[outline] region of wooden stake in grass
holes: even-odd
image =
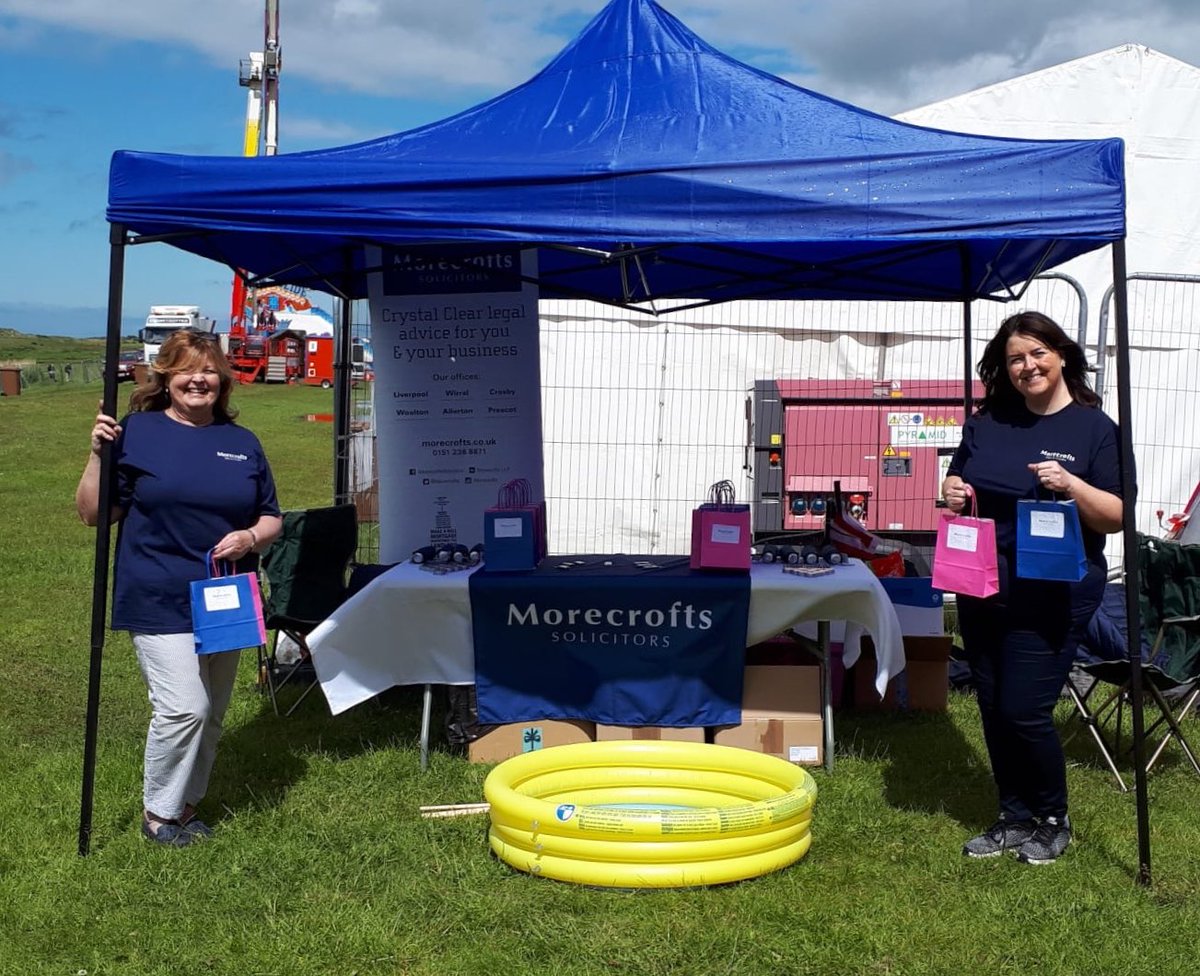
[[[488,813],[490,809],[490,803],[473,803],[420,806],[420,813],[423,818],[434,818],[464,816]]]

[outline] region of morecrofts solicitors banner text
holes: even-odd
[[[495,504],[499,486],[516,477],[529,480],[535,502],[544,498],[537,288],[531,281],[536,272],[536,252],[515,247],[446,247],[411,249],[367,249],[367,260],[382,270],[371,275],[369,292],[375,365],[374,408],[379,489],[380,561],[393,562],[408,558],[417,547],[450,543],[472,546],[483,539],[483,510]]]
[[[749,574],[691,572],[687,557],[619,556],[554,556],[535,571],[516,573],[473,572],[469,580],[478,715],[480,723],[497,724],[554,719],[583,719],[614,725],[696,726],[739,725],[751,587]]]

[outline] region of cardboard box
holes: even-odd
[[[745,651],[745,663],[746,667],[757,666],[812,666],[815,662],[815,657],[798,642],[788,636],[779,636],[769,640],[747,647]]]
[[[596,741],[665,741],[706,742],[704,726],[688,727],[624,726],[597,724],[595,737]]]
[[[949,683],[949,661],[952,645],[952,637],[908,637],[903,638],[906,661],[905,670],[893,678],[882,701],[874,687],[875,673],[875,653],[868,640],[864,640],[863,653],[854,668],[854,701],[857,708],[868,709],[942,711],[947,707]]]
[[[772,755],[800,765],[820,765],[823,761],[823,726],[820,717],[795,718],[752,716],[743,712],[743,724],[718,729],[714,737],[715,744],[737,747],[768,755]]]
[[[931,577],[880,578],[880,582],[894,606],[904,636],[940,636],[945,634],[944,607],[944,596],[942,591],[933,589]]]
[[[775,666],[748,666],[745,670],[741,725],[719,728],[714,735],[714,743],[744,748],[801,764],[819,764],[822,760],[823,726],[820,711],[819,667],[813,666],[779,665]]]
[[[820,718],[820,689],[819,668],[814,665],[749,666],[745,667],[742,704],[743,714],[747,713]]]
[[[938,661],[913,660],[906,668],[907,680],[908,707],[915,710],[934,711],[945,711],[948,703],[949,677],[949,659]]]
[[[817,664],[817,658],[791,637],[779,636],[747,648],[745,652],[746,667],[768,665],[809,666]],[[834,708],[839,707],[842,699],[845,675],[843,660],[844,646],[840,640],[831,640],[830,647],[831,704]]]
[[[906,661],[949,661],[953,648],[953,638],[948,635],[936,637],[928,636],[903,636],[903,645]],[[861,646],[861,659],[870,658],[873,664],[875,657],[874,646],[870,636],[864,636]]]
[[[526,752],[563,745],[594,741],[596,732],[595,723],[581,720],[541,720],[532,722],[522,722],[497,726],[468,744],[468,757],[471,762],[498,762]]]

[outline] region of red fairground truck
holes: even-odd
[[[318,385],[325,389],[332,388],[334,375],[334,339],[328,336],[306,336],[304,343],[304,368],[303,383],[307,385]]]

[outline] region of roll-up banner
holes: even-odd
[[[483,510],[495,504],[499,486],[514,478],[528,478],[535,502],[544,498],[537,287],[534,283],[537,252],[513,247],[447,247],[407,249],[367,248],[368,264],[381,270],[371,274],[369,283],[372,341],[375,351],[374,409],[379,490],[380,561],[399,562],[422,546],[458,543],[469,547],[483,540]]]

